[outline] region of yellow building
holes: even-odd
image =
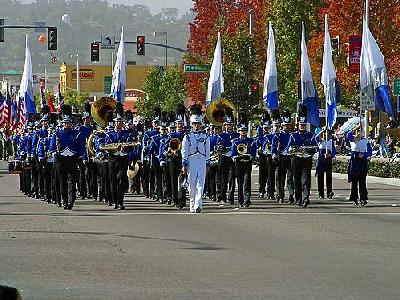
[[[79,66],[80,82],[80,90],[88,93],[92,96],[102,97],[110,94],[112,78],[112,70],[111,66],[99,65],[83,65]],[[126,68],[126,89],[142,89],[143,84],[148,72],[149,66],[144,66],[128,65]],[[77,81],[77,74],[76,65],[70,65],[62,64],[60,68],[60,79],[61,91],[64,92],[66,88],[76,89]]]

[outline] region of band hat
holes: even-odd
[[[270,128],[271,127],[271,123],[270,122],[267,122],[263,123],[262,127],[263,125],[263,128]]]
[[[72,123],[72,119],[70,115],[64,115],[63,119],[62,119],[61,123]]]
[[[190,120],[191,123],[203,123],[203,117],[199,115],[191,115]]]
[[[89,112],[83,112],[82,117],[82,119],[91,118],[91,116]]]
[[[297,123],[302,125],[307,124],[307,106],[303,104],[299,104],[298,109],[297,119]]]
[[[47,121],[49,120],[49,116],[46,114],[44,115],[43,116],[40,120],[40,122]]]

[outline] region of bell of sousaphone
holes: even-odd
[[[105,127],[107,123],[107,112],[111,110],[112,111],[114,111],[116,106],[117,102],[116,100],[110,97],[103,97],[93,102],[91,106],[91,114],[93,119],[96,123],[102,127]]]
[[[236,115],[236,109],[234,105],[231,101],[228,100],[223,98],[218,98],[220,99],[215,99],[211,101],[211,103],[207,106],[206,113],[207,118],[209,122],[217,126],[222,126],[224,122],[225,113],[225,109],[229,107],[232,111],[234,116]]]

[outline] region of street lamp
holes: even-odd
[[[72,54],[70,55],[72,59],[75,55],[76,59],[76,87],[77,93],[80,93],[80,80],[79,63],[79,53],[75,53],[77,54]]]
[[[163,31],[165,32],[155,32],[153,33],[155,37],[164,36],[165,36],[165,47],[166,45],[165,50],[165,69],[167,68],[168,58],[168,51],[167,53],[168,49],[167,47],[168,41],[167,36],[167,32]]]

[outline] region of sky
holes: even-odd
[[[180,16],[181,15],[187,12],[192,8],[193,4],[193,0],[106,0],[110,3],[115,3],[128,5],[141,4],[148,6],[153,14],[160,13],[162,8],[172,7],[174,8],[178,8]],[[36,0],[21,0],[22,3],[31,3]]]

